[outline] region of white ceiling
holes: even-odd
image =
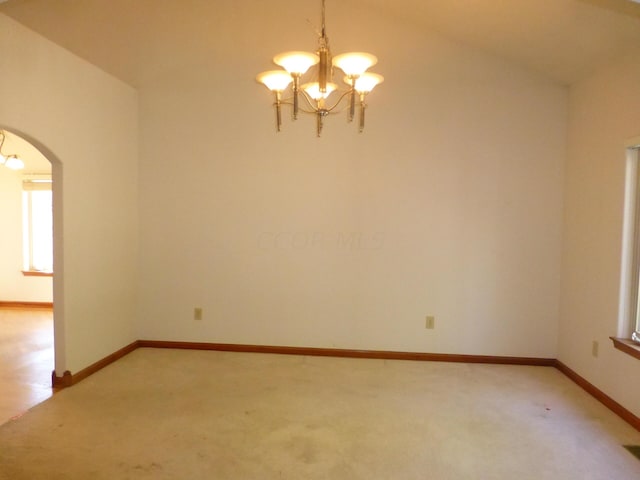
[[[375,4],[394,12],[405,20],[414,22],[437,31],[447,37],[481,49],[544,74],[561,83],[571,84],[611,61],[640,51],[640,5],[626,0],[388,0],[362,0],[362,3]]]
[[[640,4],[630,0],[341,0],[367,8],[373,8],[417,27],[435,31],[457,42],[467,44],[543,74],[560,83],[571,84],[609,62],[640,52]],[[269,18],[271,2],[252,0],[9,0],[0,4],[0,12],[4,13],[133,86],[142,86],[147,78],[152,78],[161,66],[186,50],[191,55],[206,54],[207,29],[224,27],[223,20],[216,18],[221,7],[231,8],[238,16],[227,20],[249,25],[259,25],[262,17]],[[290,0],[296,10],[319,10],[319,1]],[[328,0],[327,10],[331,7],[337,0]],[[309,16],[301,16],[302,23]]]

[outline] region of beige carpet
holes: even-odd
[[[56,395],[18,419],[0,426],[0,480],[198,479],[330,479],[334,480],[381,479],[450,479],[509,480],[521,479],[640,480],[640,461],[623,448],[622,444],[640,444],[640,434],[552,368],[347,359],[192,351],[140,349],[79,384]]]

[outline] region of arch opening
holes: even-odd
[[[35,139],[18,130],[0,125],[0,129],[4,134],[5,140],[1,150],[4,155],[17,155],[24,163],[24,168],[15,171],[0,164],[0,183],[2,187],[0,194],[0,214],[4,217],[5,225],[0,258],[0,304],[17,307],[24,306],[32,309],[53,306],[51,322],[51,347],[53,351],[49,373],[45,379],[40,378],[40,370],[35,385],[42,385],[44,380],[51,389],[51,375],[66,370],[65,351],[63,272],[62,164],[51,151]],[[50,259],[40,257],[35,263],[29,263],[25,258],[34,259],[33,238],[39,230],[33,226],[47,219],[32,214],[30,199],[34,196],[47,199],[45,184],[49,178],[49,197],[52,227],[48,241],[51,249],[50,256],[53,261],[52,276],[45,271],[50,269]],[[39,199],[40,212],[47,210],[47,203]],[[40,242],[47,226],[39,229]],[[47,335],[42,335],[39,341],[44,341]],[[40,395],[32,395],[31,399],[37,399]],[[32,190],[41,192],[33,195]],[[29,342],[23,347],[29,349]]]

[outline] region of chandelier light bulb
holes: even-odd
[[[302,89],[313,99],[317,101],[321,99],[326,99],[333,91],[337,89],[337,85],[334,83],[327,83],[326,88],[326,92],[320,92],[320,87],[318,82],[313,82],[302,85]]]
[[[370,67],[377,63],[377,59],[374,55],[362,52],[352,52],[338,55],[333,58],[333,65],[339,67],[347,76],[360,76]]]
[[[19,170],[24,168],[24,162],[15,155],[11,155],[6,158],[5,165],[8,168],[14,170]]]
[[[367,72],[358,77],[355,81],[355,89],[358,93],[363,94],[371,92],[375,86],[383,82],[385,78],[381,75],[374,73]],[[344,79],[346,83],[351,84],[351,80],[348,76]]]
[[[273,59],[274,63],[282,67],[292,75],[303,75],[312,66],[318,63],[319,59],[318,55],[301,51],[289,51],[291,52],[286,52],[276,55]]]
[[[273,71],[268,71],[260,73],[256,78],[258,82],[263,84],[270,90],[276,92],[280,92],[284,91],[293,79],[289,73],[279,70],[275,70]]]
[[[4,165],[6,161],[6,159],[1,153],[0,155],[0,165]]]

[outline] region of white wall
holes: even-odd
[[[547,357],[556,358],[559,305],[563,175],[566,134],[566,89],[482,53],[423,32],[372,11],[361,12],[346,1],[331,19],[329,28],[334,54],[353,49],[371,50],[381,58],[376,70],[387,79],[371,96],[367,128],[361,136],[341,115],[327,120],[323,139],[314,138],[314,120],[305,117],[292,124],[285,114],[284,132],[275,134],[270,94],[253,80],[259,71],[273,68],[268,61],[277,52],[291,48],[314,49],[316,40],[302,17],[291,23],[291,12],[276,7],[255,14],[228,1],[211,21],[210,60],[163,74],[141,86],[140,272],[139,338],[153,339]],[[436,330],[424,329],[424,316],[436,316]],[[195,306],[204,308],[204,320],[192,320]]]
[[[625,168],[625,142],[640,133],[640,58],[629,58],[573,86],[570,91],[570,106],[563,261],[562,302],[560,328],[559,359],[635,414],[640,416],[640,386],[636,380],[640,375],[640,361],[614,349],[608,337],[615,336],[617,331]],[[592,341],[599,341],[600,351],[598,358],[591,356]]]
[[[2,224],[2,232],[0,236],[0,301],[47,302],[52,302],[52,277],[26,277],[22,274],[23,266],[22,243],[22,177],[20,172],[1,167],[0,172],[0,220]]]
[[[34,142],[53,164],[56,260],[54,286],[56,349],[56,369],[60,375],[66,369],[76,372],[136,339],[133,328],[136,310],[137,256],[137,96],[134,90],[18,24],[4,15],[0,15],[0,43],[3,47],[0,66],[0,125]],[[64,254],[58,249],[64,245]]]

